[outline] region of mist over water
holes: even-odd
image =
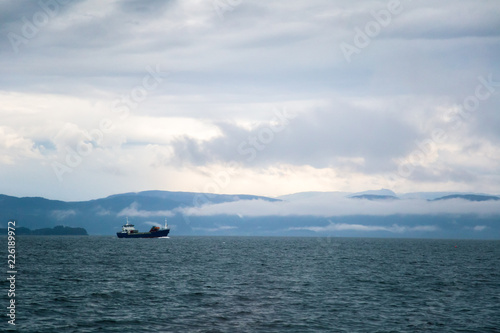
[[[61,237],[19,236],[17,244],[17,304],[16,327],[21,332],[308,332],[492,332],[500,327],[500,264],[500,245],[499,241],[335,238],[214,237],[173,237],[166,239],[148,239],[128,240],[111,237]],[[3,252],[7,247],[3,238],[0,245]],[[4,278],[2,285],[5,290],[8,284]],[[5,317],[1,327],[8,327]],[[2,305],[7,296],[2,292]]]

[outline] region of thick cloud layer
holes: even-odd
[[[428,215],[451,214],[463,215],[464,214],[497,215],[500,208],[500,201],[493,201],[473,202],[460,199],[454,199],[438,201],[412,200],[376,201],[354,199],[332,194],[325,194],[298,200],[279,202],[273,202],[258,200],[247,202],[243,201],[209,205],[183,209],[182,213],[186,215],[199,216],[222,215],[259,216],[320,216],[324,217],[358,215],[386,216],[391,215]]]
[[[155,189],[241,193],[276,195],[311,190],[359,191],[371,188],[388,187],[401,192],[435,190],[497,192],[500,187],[499,110],[500,8],[497,1],[344,1],[315,0],[267,1],[142,1],[50,0],[35,2],[26,0],[0,3],[0,173],[1,193],[16,195],[39,195],[62,199],[87,199],[124,191]],[[216,182],[223,173],[230,173],[230,181]]]

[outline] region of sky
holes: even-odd
[[[17,196],[36,196],[64,200],[89,200],[117,193],[157,189],[162,190],[276,196],[306,191],[334,191],[351,192],[387,188],[399,193],[425,191],[455,191],[500,194],[500,7],[497,0],[422,1],[272,0],[96,1],[44,0],[40,1],[2,1],[0,9],[0,193]]]

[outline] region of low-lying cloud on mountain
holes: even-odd
[[[289,201],[272,202],[259,200],[228,202],[198,207],[188,207],[181,209],[182,214],[198,216],[222,215],[265,216],[271,215],[276,216],[323,216],[370,215],[383,216],[399,214],[406,215],[451,214],[474,214],[485,215],[498,214],[500,210],[500,200],[495,200],[475,202],[462,199],[456,199],[433,201],[418,199],[392,200],[367,200],[351,198],[336,194],[325,193],[306,198]]]

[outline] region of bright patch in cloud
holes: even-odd
[[[128,207],[124,209],[117,214],[117,216],[138,217],[151,217],[158,216],[171,217],[175,214],[171,211],[165,210],[167,211],[151,211],[141,210],[137,208],[139,207],[138,203],[134,202]]]

